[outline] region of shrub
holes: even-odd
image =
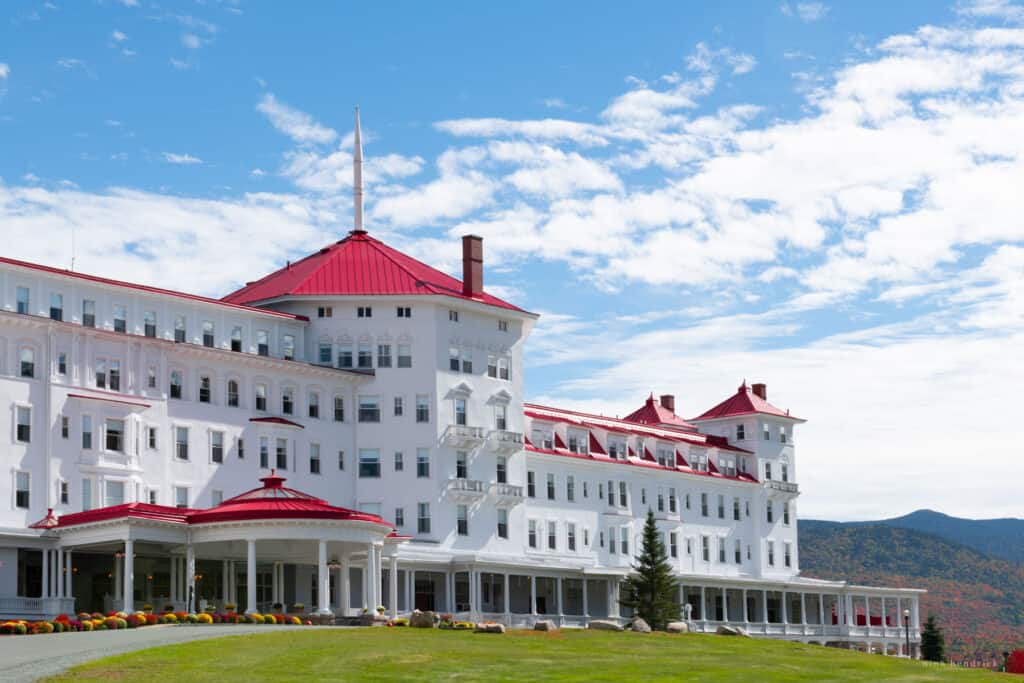
[[[126,612],[122,611],[118,611],[110,615],[117,618],[124,619],[129,615]]]
[[[64,622],[55,620],[51,625],[52,625],[53,632],[59,633],[64,632],[65,628]]]
[[[159,618],[157,615],[150,613],[146,614],[146,619],[147,625],[154,625],[159,623]]]
[[[162,622],[166,624],[174,624],[178,623],[178,617],[173,613],[167,613],[162,616]]]
[[[79,621],[84,621],[93,618],[91,614],[87,612],[81,612],[77,615]]]
[[[1024,649],[1017,649],[1011,652],[1007,660],[1007,673],[1024,674]]]
[[[198,623],[198,618],[196,614],[191,613],[186,615],[185,619],[186,619],[187,623],[192,623],[190,624]]]
[[[197,615],[197,619],[198,623],[205,624],[210,624],[214,623],[214,619],[210,614],[206,613],[201,614]]]
[[[265,621],[262,615],[256,612],[247,615],[249,623],[254,624],[261,624]]]
[[[124,620],[126,623],[127,628],[131,628],[133,629],[139,627],[139,619],[135,614],[127,615],[127,616]]]
[[[88,619],[80,621],[80,626],[81,626],[80,630],[85,631],[90,631],[94,630],[94,625],[92,621]]]
[[[297,616],[294,616],[290,617],[290,623],[294,625],[300,625],[302,624],[302,620]]]
[[[407,618],[402,617],[398,617],[391,622],[395,626],[401,627],[408,626],[409,622]]]

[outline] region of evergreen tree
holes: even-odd
[[[665,629],[668,622],[678,620],[680,616],[680,606],[678,600],[678,586],[667,557],[666,549],[657,527],[653,511],[649,510],[644,528],[642,546],[638,557],[633,565],[633,572],[624,580],[620,605],[633,609],[636,615],[644,619],[652,629],[661,630]]]
[[[927,619],[921,635],[921,655],[924,660],[939,662],[944,661],[945,657],[945,641],[942,629],[938,626],[934,615],[930,615]]]

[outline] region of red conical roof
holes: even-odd
[[[287,296],[394,295],[440,295],[474,301],[510,310],[521,311],[518,307],[486,293],[471,297],[464,295],[461,281],[398,251],[362,231],[352,231],[346,238],[298,261],[290,264],[224,297],[223,301],[235,304],[255,303]]]
[[[744,381],[738,388],[736,393],[691,421],[697,421],[736,416],[747,414],[767,414],[791,419],[800,422],[805,421],[789,414],[788,410],[779,409],[753,392],[752,388]]]
[[[652,393],[643,406],[623,418],[627,422],[656,426],[684,429],[690,431],[696,431],[697,428],[657,402]]]

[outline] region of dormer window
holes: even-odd
[[[569,432],[568,437],[568,449],[574,453],[587,454],[589,451],[589,433],[585,432]]]
[[[532,442],[538,447],[549,450],[554,448],[554,446],[552,433],[539,428],[534,428],[532,432]]]
[[[736,440],[739,441],[745,440],[745,426],[742,424],[738,424],[736,427]]]

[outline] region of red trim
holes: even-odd
[[[67,398],[75,398],[89,400],[94,400],[108,402],[118,404],[125,404],[143,408],[150,408],[151,404],[120,399],[111,398],[106,396],[102,396],[76,393],[68,393]]]
[[[624,460],[610,458],[606,455],[596,456],[592,454],[583,454],[573,453],[567,450],[539,448],[526,443],[524,450],[535,453],[560,457],[565,457],[637,467],[717,478],[756,484],[760,482],[747,473],[739,473],[735,476],[728,476],[717,473],[695,471],[687,466],[664,466],[655,462],[635,458],[631,452],[630,459]]]
[[[171,296],[188,300],[278,317],[302,321],[309,321],[308,317],[279,311],[260,308],[161,288],[85,274],[5,257],[0,257],[0,262],[16,266],[82,280],[155,294]]]
[[[589,449],[591,453],[602,455],[607,455],[606,451],[602,447],[596,437],[593,433],[589,433]]]
[[[250,418],[249,422],[258,423],[275,424],[285,426],[295,427],[300,429],[304,429],[304,426],[285,418],[273,416],[275,417],[258,417]]]
[[[745,380],[738,388],[736,393],[697,417],[692,419],[693,422],[750,414],[763,414],[795,420],[800,422],[804,421],[773,405],[753,392]]]

